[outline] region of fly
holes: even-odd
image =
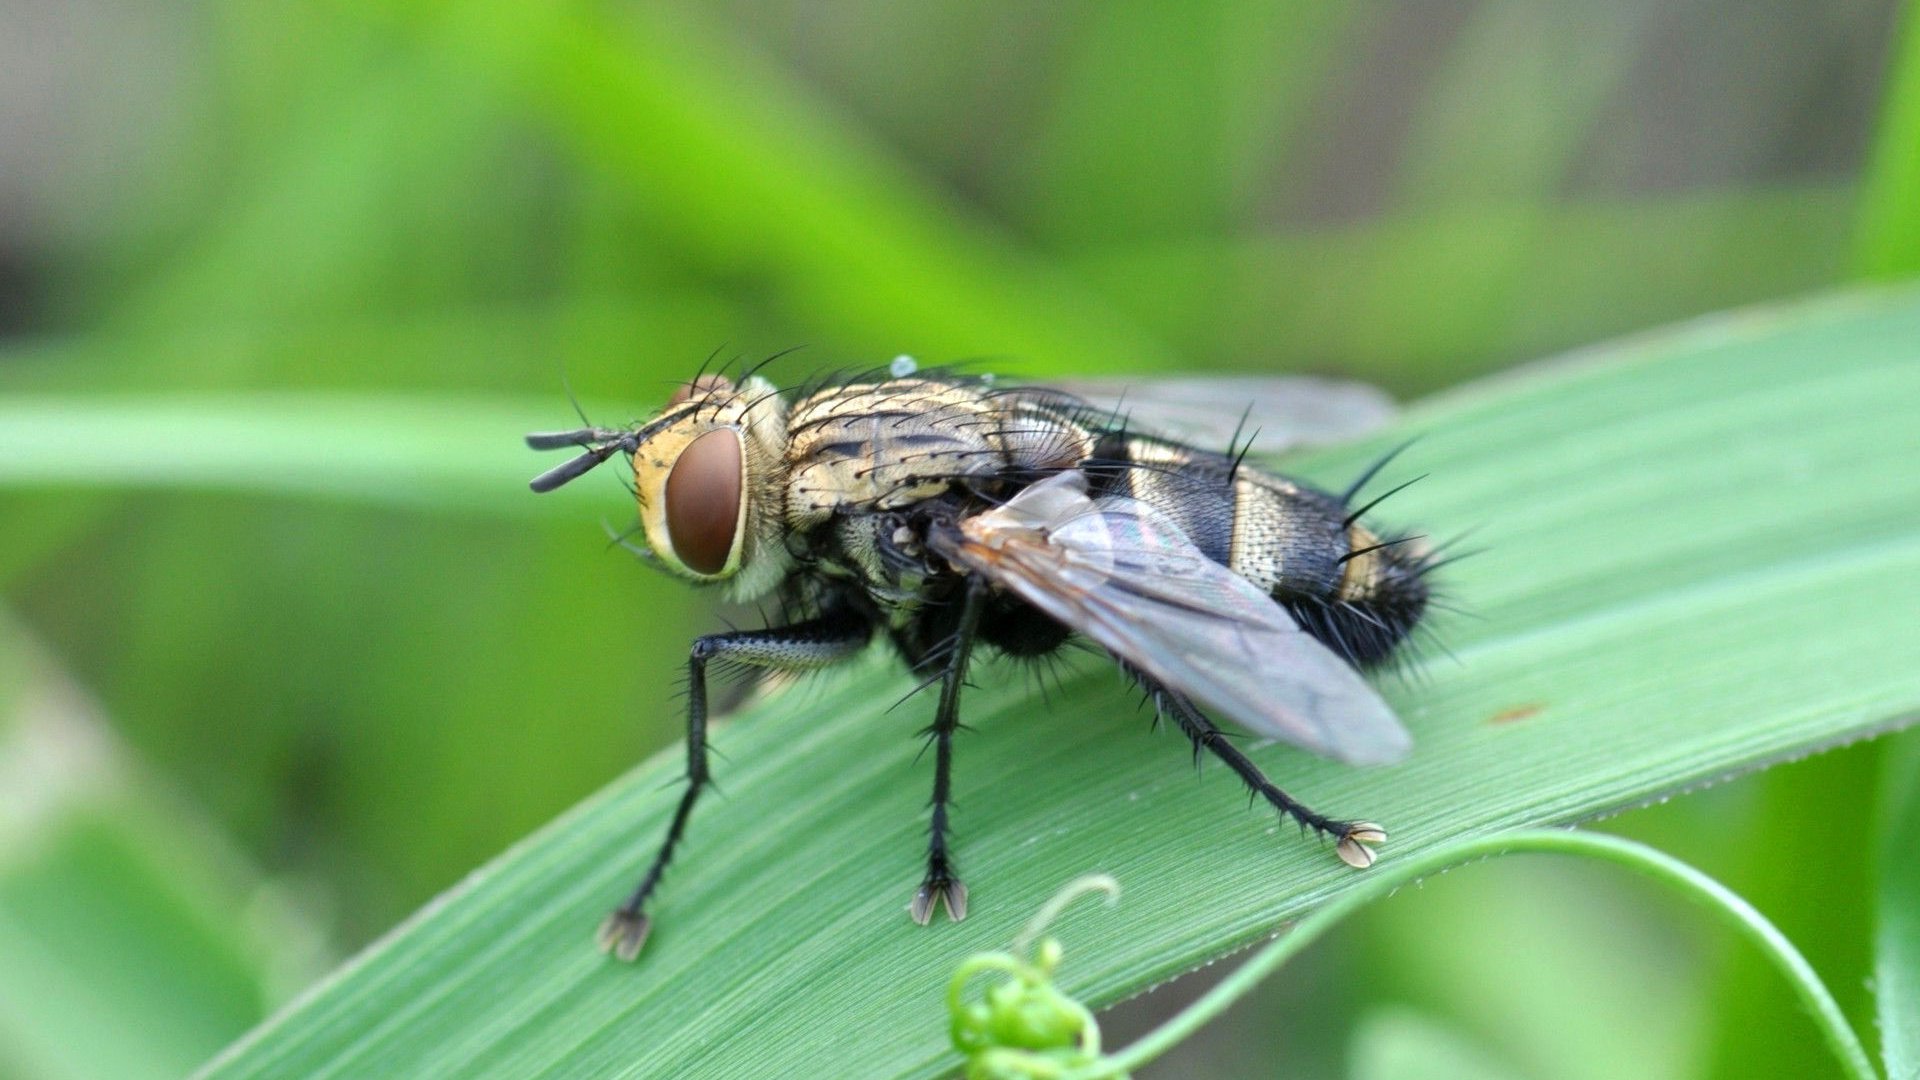
[[[1410,750],[1408,732],[1359,672],[1389,658],[1426,612],[1433,555],[1416,537],[1384,538],[1359,519],[1380,500],[1349,506],[1379,465],[1338,496],[1258,468],[1239,450],[1225,454],[1134,428],[1118,408],[1095,403],[1113,387],[997,387],[989,380],[922,372],[903,356],[882,375],[783,393],[763,378],[702,375],[680,388],[657,417],[628,429],[589,428],[527,437],[533,449],[579,448],[582,453],[532,481],[534,492],[552,491],[618,454],[629,459],[646,550],[671,573],[744,602],[773,598],[787,615],[780,626],[702,635],[689,650],[688,784],[657,854],[631,895],[601,925],[601,947],[624,961],[636,957],[652,929],[647,907],[708,781],[706,668],[718,661],[792,672],[837,664],[883,636],[911,669],[940,687],[930,732],[935,771],[925,875],[908,908],[915,922],[965,918],[968,899],[949,845],[949,804],[961,690],[977,644],[1016,658],[1047,657],[1077,635],[1104,649],[1195,745],[1217,757],[1280,813],[1332,839],[1336,855],[1357,869],[1369,866],[1386,832],[1375,823],[1326,817],[1283,792],[1215,726],[1214,717],[1353,765],[1392,763]],[[1284,438],[1323,442],[1379,424],[1388,411],[1378,394],[1350,384],[1238,379],[1225,393],[1283,421],[1257,447],[1265,452]],[[1133,411],[1151,417],[1159,407],[1191,432],[1209,427],[1208,380],[1178,380],[1127,391]]]

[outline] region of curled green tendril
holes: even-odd
[[[1050,1080],[1098,1063],[1101,1057],[1099,1028],[1091,1011],[1059,990],[1052,981],[1064,953],[1058,940],[1040,935],[1067,905],[1092,891],[1106,893],[1110,904],[1119,892],[1118,882],[1106,875],[1088,875],[1071,882],[1045,904],[1014,941],[1009,951],[975,954],[960,964],[948,986],[951,1040],[968,1062],[964,1074],[970,1080]],[[987,987],[980,1001],[968,1001],[965,989],[976,975],[995,971],[1007,977]],[[1030,957],[1018,955],[1031,947]]]
[[[1510,854],[1539,853],[1589,858],[1622,865],[1696,901],[1752,944],[1787,978],[1850,1080],[1879,1080],[1880,1075],[1829,991],[1795,947],[1749,903],[1692,867],[1644,845],[1613,836],[1567,830],[1530,830],[1456,841],[1394,862],[1301,920],[1185,1008],[1129,1046],[1103,1057],[1098,1029],[1090,1010],[1057,991],[1050,979],[1061,958],[1061,945],[1052,937],[1039,940],[1030,961],[1009,952],[978,954],[961,964],[948,988],[954,1046],[969,1060],[965,1073],[969,1080],[1123,1080],[1131,1070],[1152,1061],[1231,1006],[1287,960],[1356,911],[1421,878],[1469,862]],[[1073,881],[1043,907],[1012,947],[1022,950],[1070,901],[1092,890],[1118,895],[1118,883],[1101,874]],[[1004,971],[1010,978],[988,989],[984,1003],[967,1003],[962,992],[973,975],[986,971]]]

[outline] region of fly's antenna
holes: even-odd
[[[543,451],[577,446],[589,448],[585,452],[533,479],[529,486],[536,493],[550,492],[588,472],[618,452],[632,453],[639,444],[634,433],[590,427],[572,431],[528,434],[525,441],[531,449]]]
[[[563,360],[558,363],[558,375],[570,405],[584,426],[572,431],[528,434],[526,443],[533,450],[547,450],[578,446],[589,447],[588,452],[540,475],[530,482],[531,489],[538,494],[552,491],[592,469],[620,450],[631,452],[637,444],[630,432],[595,427],[586,414],[573,388]]]

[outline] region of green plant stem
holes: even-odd
[[[1864,278],[1887,280],[1905,278],[1920,273],[1920,207],[1915,204],[1920,191],[1920,4],[1907,3],[1900,15],[1900,26],[1894,36],[1877,132],[1863,179],[1855,241],[1856,270]]]
[[[1532,830],[1461,841],[1373,870],[1365,886],[1346,893],[1298,922],[1285,936],[1271,943],[1180,1013],[1130,1045],[1105,1058],[1098,1066],[1070,1074],[1070,1080],[1098,1080],[1123,1075],[1157,1058],[1237,1002],[1275,970],[1359,909],[1427,876],[1479,859],[1519,853],[1545,853],[1595,858],[1626,866],[1700,901],[1771,960],[1788,979],[1849,1076],[1859,1080],[1880,1080],[1865,1048],[1847,1022],[1834,998],[1802,955],[1771,922],[1738,895],[1692,867],[1645,845],[1603,834],[1558,830]]]

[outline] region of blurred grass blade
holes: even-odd
[[[526,450],[522,435],[570,423],[570,415],[550,402],[313,393],[245,394],[206,393],[128,397],[32,395],[0,398],[0,484],[160,487],[322,497],[406,507],[552,514],[553,504],[531,497],[525,481],[556,461]],[[582,490],[563,497],[578,500],[591,485],[575,485]]]
[[[258,1020],[291,987],[311,976],[315,936],[284,916],[284,904],[262,903],[258,885],[192,821],[141,783],[89,703],[12,620],[0,612],[0,1075],[25,1080],[176,1077]]]
[[[1343,5],[1226,4],[1200,8],[1149,3],[1113,3],[1080,10],[1061,38],[1068,50],[1045,100],[1044,129],[1028,142],[1018,175],[1019,197],[1011,201],[1028,227],[1065,249],[1102,247],[1177,236],[1217,236],[1236,229],[1267,198],[1279,160],[1300,145],[1293,130],[1327,86],[1328,70],[1364,23],[1382,13]]]
[[[1159,334],[1190,355],[1231,357],[1256,363],[1277,353],[1319,368],[1335,358],[1342,373],[1382,381],[1399,391],[1436,386],[1475,371],[1696,313],[1819,288],[1845,272],[1855,196],[1850,187],[1820,184],[1757,192],[1740,191],[1533,206],[1522,204],[1488,205],[1417,217],[1404,215],[1305,233],[1187,241],[1119,248],[1079,257],[1080,270]]]
[[[1881,879],[1878,897],[1874,980],[1885,1075],[1902,1078],[1920,1076],[1920,859],[1915,859],[1920,850],[1920,739],[1910,735],[1900,739],[1887,756],[1883,795],[1886,807],[1886,825],[1881,847]]]
[[[720,274],[760,276],[774,285],[782,304],[840,342],[933,355],[1038,355],[1085,366],[1116,355],[1166,363],[1166,351],[1093,291],[927,182],[816,93],[690,10],[644,5],[626,7],[615,17],[586,4],[528,5],[494,3],[449,5],[421,23],[424,35],[525,96],[582,161],[625,184],[642,200],[654,227]]]
[[[1866,277],[1887,279],[1920,275],[1920,5],[1908,0],[1899,14],[1900,29],[1892,36],[1881,115],[1866,173],[1855,240],[1857,269]]]
[[[1395,177],[1396,202],[1403,210],[1484,204],[1545,206],[1563,192],[1568,171],[1591,147],[1595,125],[1640,56],[1637,46],[1663,7],[1645,0],[1631,0],[1598,8],[1561,8],[1550,5],[1490,5],[1473,8],[1445,50],[1443,62],[1421,95],[1408,139],[1408,159]]]
[[[1382,1007],[1364,1016],[1353,1037],[1350,1058],[1349,1080],[1507,1080],[1525,1075],[1473,1041],[1468,1034],[1444,1022],[1403,1007]]]
[[[1104,667],[1069,673],[1050,710],[1011,673],[983,672],[957,759],[962,862],[974,895],[967,923],[919,929],[903,910],[918,876],[928,769],[914,765],[921,701],[890,712],[908,680],[880,657],[755,707],[717,735],[724,798],[702,808],[686,858],[657,907],[658,928],[637,968],[605,962],[590,946],[591,928],[636,871],[676,798],[679,756],[663,753],[485,868],[220,1058],[209,1075],[933,1075],[950,1067],[940,989],[960,956],[1001,945],[1062,882],[1085,871],[1109,871],[1124,883],[1127,900],[1076,941],[1068,992],[1107,1003],[1262,937],[1357,881],[1321,846],[1248,811],[1232,777],[1215,769],[1196,782],[1175,739],[1150,737],[1130,695]],[[1460,662],[1432,661],[1418,682],[1386,686],[1419,740],[1412,760],[1387,770],[1349,770],[1277,745],[1251,751],[1293,791],[1332,812],[1388,822],[1388,860],[1458,837],[1591,817],[1896,726],[1920,713],[1920,669],[1911,663],[1911,613],[1920,603],[1920,430],[1920,295],[1902,291],[1728,317],[1467,388],[1414,410],[1403,427],[1425,435],[1407,466],[1433,476],[1389,504],[1389,517],[1449,534],[1478,524],[1491,553],[1449,569],[1448,591],[1485,617],[1441,625]],[[1348,476],[1401,432],[1301,463],[1330,484]]]

